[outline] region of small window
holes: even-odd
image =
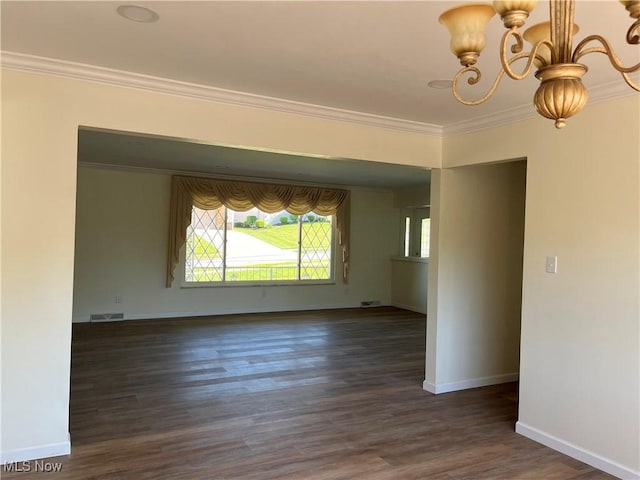
[[[410,256],[410,246],[411,224],[411,219],[410,215],[405,217],[404,240],[404,256]]]
[[[412,207],[402,209],[403,226],[402,237],[403,253],[405,257],[420,257],[424,258],[429,257],[430,241],[430,211],[429,207]]]
[[[203,210],[193,207],[191,224],[188,228],[185,255],[185,283],[297,282],[331,280],[333,276],[333,217],[314,214],[295,215],[284,212],[270,214],[254,208],[246,212],[238,212],[222,207],[216,210]]]
[[[430,218],[422,218],[421,221],[420,251],[420,257],[429,257],[430,245]]]

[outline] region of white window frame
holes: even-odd
[[[429,258],[429,255],[421,256],[421,231],[422,219],[430,218],[430,207],[426,206],[418,207],[406,207],[401,209],[400,253],[400,257],[405,258]],[[406,234],[407,224],[409,231],[408,239]]]

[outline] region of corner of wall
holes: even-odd
[[[521,435],[578,460],[610,474],[625,480],[640,480],[640,472],[632,470],[611,460],[601,456],[595,453],[563,440],[540,430],[518,421],[516,425],[515,431]]]
[[[4,465],[8,463],[20,462],[40,459],[68,455],[71,453],[71,443],[70,434],[67,435],[67,440],[61,442],[16,449],[0,452],[0,464]]]

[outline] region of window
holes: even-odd
[[[430,241],[430,211],[429,207],[412,207],[402,209],[403,227],[402,234],[403,256],[408,257],[429,257]]]
[[[430,218],[421,218],[421,223],[420,246],[420,257],[429,257],[430,247]]]
[[[332,280],[333,276],[333,216],[324,216],[313,213],[294,215],[285,211],[269,215],[255,207],[245,212],[234,211],[223,206],[215,210],[202,210],[192,206],[192,220],[187,232],[185,255],[185,279],[186,283],[295,282]]]
[[[340,262],[343,283],[347,284],[349,272],[350,204],[350,190],[239,181],[225,179],[207,178],[173,175],[171,181],[166,280],[166,287],[171,289],[175,273],[175,268],[182,260],[187,268],[184,276],[190,283],[248,281],[271,281],[271,272],[263,279],[267,267],[287,267],[295,274],[287,273],[283,280],[296,281],[333,279],[334,256],[333,252],[334,236],[340,247]],[[278,255],[273,262],[266,261],[264,251],[270,245],[281,250],[296,250],[277,244],[278,238],[273,238],[263,232],[257,232],[263,245],[256,251],[262,252],[256,262],[251,264],[246,257],[241,264],[233,253],[238,244],[233,232],[237,228],[245,228],[248,235],[254,230],[268,229],[292,224],[293,238],[297,238],[297,254],[293,260]],[[194,212],[193,207],[215,213]],[[241,249],[245,258],[251,249]],[[192,238],[187,249],[187,234]],[[240,218],[247,209],[255,209]],[[287,211],[296,212],[300,215],[288,215]],[[273,273],[274,281],[279,281],[277,275]],[[252,272],[239,274],[242,269]],[[184,260],[185,249],[188,256]]]
[[[404,239],[404,256],[410,256],[410,249],[411,227],[411,216],[405,216]]]

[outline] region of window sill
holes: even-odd
[[[404,262],[421,263],[428,264],[429,262],[429,257],[411,257],[397,256],[393,256],[390,260],[397,262]]]

